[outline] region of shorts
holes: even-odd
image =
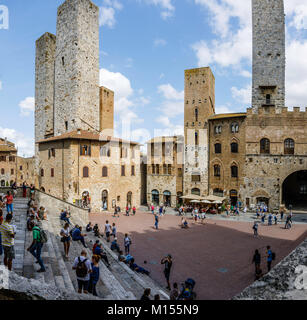
[[[106,237],[109,238],[110,236],[110,232],[106,232]]]
[[[89,284],[89,280],[87,281],[77,279],[78,283],[78,289],[81,290],[83,289],[84,291],[88,291]]]
[[[15,258],[15,253],[14,246],[3,246],[4,255],[10,260],[16,259]]]
[[[164,273],[166,280],[169,281],[170,277],[170,271],[166,271],[165,269]]]
[[[72,241],[71,240],[71,237],[70,236],[68,237],[62,237],[63,240],[62,241],[63,243],[68,242]]]

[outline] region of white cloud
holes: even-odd
[[[20,115],[24,117],[31,115],[35,108],[35,98],[33,97],[27,97],[19,103],[20,111]]]
[[[231,87],[232,97],[242,104],[248,104],[250,107],[251,103],[251,92],[252,88],[251,83],[243,88],[239,89],[235,87]]]
[[[142,102],[146,102],[145,98],[138,101],[133,99],[134,90],[132,88],[130,80],[122,74],[118,72],[112,72],[106,69],[100,69],[100,85],[106,87],[114,92],[115,98],[114,96],[115,112],[119,117],[122,125],[124,123],[140,123],[144,121],[141,119],[133,109],[138,103]]]
[[[231,113],[235,110],[230,109],[230,105],[218,105],[217,107],[216,105],[215,112],[216,114],[220,114]]]
[[[158,6],[162,9],[161,14],[161,16],[163,20],[167,20],[169,18],[174,16],[175,11],[175,7],[172,2],[172,0],[137,0],[138,2],[142,2],[144,3],[153,5]]]
[[[154,40],[154,45],[155,47],[164,46],[167,44],[167,41],[163,39],[159,38],[158,38]]]
[[[34,155],[34,139],[29,137],[25,136],[24,132],[19,132],[14,129],[0,127],[0,136],[4,138],[6,137],[9,141],[13,142],[18,149],[18,153],[21,157],[22,156],[30,157]]]
[[[163,94],[164,98],[168,100],[179,100],[183,102],[184,96],[184,91],[178,92],[173,86],[169,84],[163,84],[165,85],[160,85],[158,88],[158,92]]]
[[[104,6],[100,7],[100,13],[99,22],[100,26],[109,26],[107,27],[112,28],[116,25],[116,20],[115,16],[116,12],[117,11],[121,10],[123,7],[121,3],[119,1],[115,0],[105,0],[103,1],[103,5]]]

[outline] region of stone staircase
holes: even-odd
[[[13,264],[16,273],[30,279],[35,279],[41,282],[55,286],[60,290],[67,290],[75,293],[77,290],[77,283],[75,271],[71,269],[75,258],[79,256],[83,248],[82,243],[71,241],[69,259],[65,259],[63,243],[61,241],[60,231],[62,227],[58,212],[48,212],[48,221],[42,221],[43,228],[47,233],[48,241],[43,247],[42,256],[46,269],[46,273],[36,273],[40,266],[34,262],[36,259],[26,250],[32,244],[32,232],[26,231],[26,221],[27,199],[19,198],[14,199],[14,218],[13,223],[17,228],[15,243],[16,258]],[[100,279],[97,285],[97,292],[100,299],[107,300],[135,300],[140,298],[143,293],[145,288],[151,288],[152,294],[152,299],[155,294],[159,294],[162,300],[168,299],[168,294],[156,283],[148,276],[136,273],[123,263],[118,261],[116,254],[110,250],[109,245],[102,239],[100,239],[103,244],[108,256],[111,265],[109,269],[101,260],[100,263]],[[91,248],[96,239],[93,233],[88,233],[86,239],[88,259],[92,256]],[[71,219],[72,223],[84,226],[86,222],[82,221],[80,217],[76,216]]]

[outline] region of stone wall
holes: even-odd
[[[60,218],[60,212],[64,209],[68,209],[70,212],[72,217],[76,216],[80,217],[83,221],[89,221],[89,215],[88,210],[83,209],[72,204],[64,201],[58,198],[52,196],[43,192],[36,190],[35,195],[35,201],[37,202],[39,207],[42,206],[49,212],[56,213],[58,213]]]
[[[79,129],[99,131],[100,127],[99,106],[99,8],[89,0],[67,0],[58,8],[57,23],[57,32],[56,49],[55,72],[55,135],[63,134],[64,132]]]
[[[285,25],[284,4],[284,0],[252,0],[253,31],[253,72],[252,105],[255,111],[262,105],[266,103],[266,95],[271,94],[271,102],[268,104],[273,104],[278,108],[284,107],[285,103]]]
[[[255,282],[238,295],[233,298],[235,300],[307,300],[307,238],[306,240],[291,253],[271,270],[268,274],[264,275],[261,279]]]
[[[102,131],[104,135],[111,136],[113,136],[114,124],[114,92],[104,87],[100,87],[100,131]]]

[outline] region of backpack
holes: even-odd
[[[275,252],[272,252],[271,257],[272,255],[272,260],[275,260],[276,256]]]
[[[47,234],[45,231],[38,227],[36,227],[36,231],[37,229],[40,233],[40,242],[43,243],[47,243],[48,239]]]
[[[87,273],[88,275],[88,270],[86,264],[84,263],[88,260],[86,259],[85,258],[82,262],[79,256],[78,259],[79,261],[76,268],[76,273],[77,277],[82,278],[86,277]]]

